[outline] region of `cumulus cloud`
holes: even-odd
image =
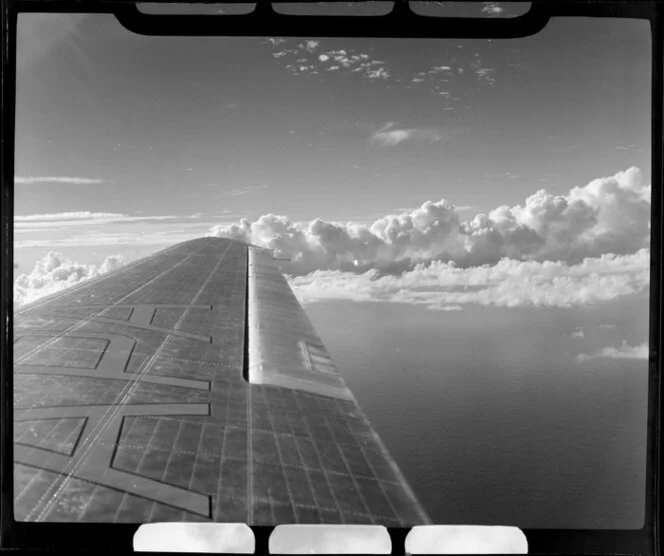
[[[582,328],[578,327],[572,334],[572,337],[576,338],[580,338],[580,339],[584,338],[584,332]]]
[[[306,50],[308,52],[312,52],[319,46],[320,42],[321,41],[315,40],[308,40],[298,45],[298,48]]]
[[[419,208],[405,210],[399,214],[383,216],[372,222],[329,222],[318,218],[309,222],[294,222],[285,216],[266,214],[253,221],[244,219],[236,223],[215,225],[207,235],[233,238],[273,250],[275,257],[292,261],[284,270],[291,275],[291,285],[302,302],[338,299],[397,302],[422,304],[431,309],[453,311],[470,304],[507,307],[563,307],[592,305],[618,297],[648,292],[650,266],[649,237],[650,191],[637,167],[572,188],[566,195],[555,195],[541,190],[527,198],[522,205],[502,206],[464,221],[460,217],[461,210],[446,200],[424,202]]]
[[[446,77],[449,77],[453,75],[452,67],[448,65],[431,66],[428,70],[416,72],[409,82],[414,83],[421,83],[427,80],[431,81],[433,78],[437,82],[447,82],[449,79],[441,79],[439,73]]]
[[[479,81],[486,84],[491,85],[495,85],[495,79],[494,77],[495,69],[483,66],[481,60],[476,60],[469,65],[473,70]]]
[[[648,359],[649,355],[649,346],[647,341],[637,346],[629,346],[626,341],[623,341],[622,345],[618,348],[610,346],[591,354],[581,354],[577,356],[577,360],[581,362],[598,358],[629,359]]]
[[[382,146],[388,146],[393,147],[407,140],[421,140],[431,142],[440,141],[443,136],[439,131],[432,129],[420,129],[416,128],[404,129],[394,129],[394,122],[390,122],[373,133],[370,139],[371,144]]]
[[[572,265],[603,256],[639,254],[639,260],[647,261],[647,253],[638,251],[649,246],[650,190],[637,167],[612,176],[596,179],[584,186],[572,188],[567,195],[556,195],[540,190],[526,199],[523,205],[501,206],[487,213],[481,213],[469,220],[462,221],[458,209],[447,200],[427,201],[415,210],[382,217],[370,224],[329,222],[318,218],[309,222],[294,222],[285,216],[266,214],[253,221],[244,219],[237,223],[216,225],[209,230],[208,235],[240,239],[275,251],[276,257],[292,259],[290,273],[301,276],[316,270],[338,270],[362,273],[371,270],[394,274],[412,270],[415,265],[442,262],[462,267],[493,265],[502,260],[542,262],[549,261]]]
[[[77,177],[55,176],[29,176],[27,177],[15,176],[14,180],[16,184],[56,183],[61,184],[77,185],[98,184],[109,183],[105,180],[95,178]]]
[[[289,280],[295,294],[303,304],[328,300],[368,301],[419,304],[435,310],[456,310],[470,304],[497,307],[575,307],[593,305],[619,297],[647,292],[649,281],[649,251],[644,249],[633,255],[618,256],[610,254],[584,260],[581,264],[572,265],[559,261],[518,261],[506,258],[496,264],[461,268],[452,263],[438,261],[428,265],[420,264],[413,269],[399,275],[381,274],[376,269],[360,274],[336,270],[316,271],[304,276],[291,276]]]
[[[369,79],[385,79],[389,78],[390,74],[388,70],[384,67],[372,68],[363,68],[365,77]]]
[[[298,44],[296,48],[282,48],[272,53],[274,58],[284,58],[284,67],[291,73],[295,75],[310,73],[315,75],[324,72],[347,70],[347,72],[362,76],[366,80],[370,81],[377,80],[387,80],[390,76],[390,72],[385,62],[374,59],[368,54],[350,48],[324,51],[320,49],[320,40],[308,40]],[[272,43],[275,47],[282,43]]]
[[[106,257],[100,266],[77,263],[65,258],[62,254],[51,251],[36,263],[32,271],[28,274],[22,274],[16,278],[14,286],[14,303],[16,307],[32,302],[42,297],[73,286],[81,282],[120,268],[125,262],[124,257],[117,255]]]

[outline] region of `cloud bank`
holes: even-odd
[[[271,55],[276,59],[283,59],[285,69],[294,75],[305,74],[319,74],[327,72],[346,72],[362,76],[366,81],[381,80],[387,80],[390,76],[390,71],[385,62],[372,58],[369,54],[349,48],[333,50],[319,49],[320,41],[316,40],[307,40],[298,44],[292,48],[279,47],[288,41],[281,39],[277,43],[273,39],[269,42],[277,49]]]
[[[412,270],[417,264],[450,263],[462,267],[493,265],[506,258],[515,261],[558,262],[574,265],[588,259],[610,254],[619,255],[633,254],[648,246],[650,229],[650,186],[645,184],[640,171],[634,167],[613,176],[596,179],[581,187],[575,187],[566,195],[556,195],[540,190],[526,199],[523,205],[501,206],[487,213],[479,213],[472,220],[462,221],[456,207],[447,200],[427,201],[415,210],[382,217],[369,224],[328,222],[319,218],[309,222],[294,222],[285,216],[266,214],[253,221],[242,219],[239,223],[215,225],[207,235],[241,240],[274,250],[276,257],[291,259],[290,273],[301,276],[317,270],[343,270],[359,274],[373,269],[390,275]]]
[[[16,184],[54,183],[60,184],[77,185],[100,184],[107,183],[106,180],[95,178],[78,177],[56,176],[31,176],[25,177],[15,176],[14,180]]]
[[[330,222],[318,218],[309,222],[295,222],[282,215],[266,214],[255,220],[213,225],[206,235],[236,239],[273,250],[275,257],[292,261],[284,269],[299,300],[305,303],[333,299],[421,304],[433,310],[458,311],[468,304],[503,307],[567,307],[592,305],[623,296],[647,293],[649,284],[650,188],[635,167],[572,189],[565,195],[554,195],[540,189],[522,204],[510,207],[505,205],[462,222],[461,210],[445,199],[430,201],[396,215],[386,215],[370,223]],[[21,274],[15,281],[15,304],[20,305],[114,269],[124,263],[120,257],[108,257],[100,267],[68,261],[56,252],[49,252],[29,274]],[[30,225],[118,218],[114,213],[63,213],[20,217],[19,224]],[[612,357],[631,352],[606,350],[586,357]]]
[[[592,305],[623,296],[646,292],[649,284],[650,254],[645,248],[635,254],[622,256],[607,254],[597,258],[589,258],[574,266],[561,261],[522,261],[503,259],[496,264],[462,268],[452,263],[437,261],[429,265],[420,264],[410,271],[397,275],[382,275],[374,269],[360,275],[336,270],[316,271],[304,276],[290,277],[290,283],[298,299],[304,303],[338,299],[358,301],[395,302],[425,305],[428,309],[451,311],[458,310],[469,304],[498,307],[576,307]]]
[[[637,346],[629,346],[626,341],[623,341],[622,345],[617,348],[611,346],[603,348],[595,353],[589,354],[581,354],[577,356],[577,361],[586,361],[599,358],[628,359],[648,359],[649,355],[649,345],[647,341]]]
[[[16,278],[14,286],[14,302],[15,308],[34,301],[39,298],[73,286],[85,280],[96,277],[121,267],[126,262],[122,256],[112,256],[106,257],[100,266],[77,263],[65,258],[59,253],[51,251],[36,263],[34,268],[30,274],[22,274]]]
[[[253,221],[243,219],[238,223],[217,225],[211,228],[207,235],[233,238],[273,250],[275,257],[292,260],[285,271],[291,275],[291,284],[302,303],[336,298],[363,301],[385,301],[423,304],[432,309],[457,310],[470,303],[488,306],[515,307],[563,307],[591,305],[622,296],[647,292],[649,282],[650,188],[637,168],[632,167],[615,175],[596,179],[585,185],[573,188],[565,195],[556,195],[540,190],[527,198],[523,204],[510,207],[505,205],[462,222],[457,208],[447,200],[427,201],[416,209],[382,217],[370,224],[329,222],[318,218],[309,222],[293,222],[285,216],[266,214]]]
[[[370,139],[371,144],[384,147],[386,146],[393,147],[407,140],[418,140],[430,142],[435,142],[440,140],[444,137],[439,131],[432,129],[420,129],[416,128],[404,129],[394,129],[394,122],[390,122],[373,133]]]

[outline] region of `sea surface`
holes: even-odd
[[[405,304],[330,301],[306,305],[306,311],[361,406],[435,524],[500,524],[531,528],[641,528],[645,513],[645,486],[648,362],[644,359],[599,358],[578,362],[577,354],[594,353],[606,346],[638,345],[648,340],[648,298],[634,296],[588,308],[540,308],[516,309],[473,307],[458,311],[442,312]]]

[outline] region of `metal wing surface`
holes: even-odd
[[[351,394],[297,300],[268,252],[228,239],[204,238],[182,243],[106,275],[20,308],[14,318],[14,517],[20,521],[109,522],[198,521],[245,522],[253,526],[286,523],[356,523],[404,526],[429,523],[428,517]]]

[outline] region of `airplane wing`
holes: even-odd
[[[254,526],[287,523],[362,523],[401,527],[430,523],[427,515],[340,376],[321,341],[268,252],[240,242],[218,238],[202,238],[176,245],[115,271],[18,309],[14,321],[14,511],[18,521],[109,522],[199,521],[244,522]]]

